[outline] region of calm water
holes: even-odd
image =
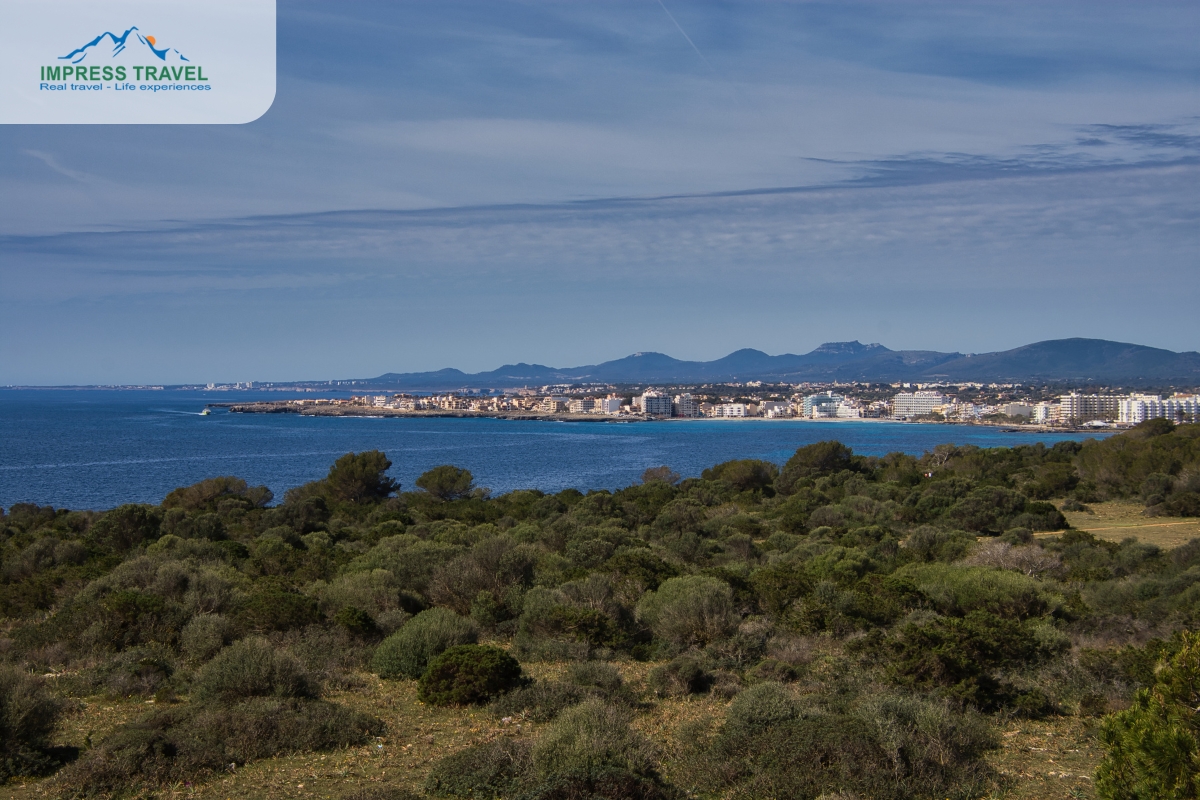
[[[393,460],[391,475],[408,488],[423,470],[447,462],[472,470],[478,483],[499,492],[525,487],[545,490],[617,488],[634,483],[647,467],[667,464],[684,476],[693,476],[712,464],[735,458],[760,458],[782,463],[801,445],[835,437],[862,454],[879,455],[898,450],[918,455],[943,442],[995,447],[1085,437],[1081,434],[1005,433],[993,428],[866,422],[817,422],[763,420],[691,421],[616,424],[444,419],[309,418],[296,415],[239,415],[216,410],[208,417],[198,415],[205,402],[287,398],[281,393],[215,393],[168,391],[108,391],[0,390],[0,507],[24,501],[70,508],[106,508],[128,502],[158,502],[173,488],[216,475],[238,475],[252,484],[266,484],[280,497],[286,489],[324,476],[333,460],[347,452],[380,448]]]

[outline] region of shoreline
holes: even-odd
[[[560,422],[584,422],[616,424],[658,422],[662,423],[715,422],[741,423],[748,422],[843,424],[848,423],[959,426],[990,428],[1007,433],[1089,433],[1100,434],[1120,432],[1120,428],[1099,428],[1001,424],[959,421],[903,420],[884,418],[847,418],[843,419],[782,417],[648,417],[644,415],[623,415],[619,416],[579,413],[542,413],[531,411],[418,410],[414,411],[360,406],[295,405],[288,401],[267,401],[255,403],[221,402],[206,403],[205,408],[223,408],[232,413],[261,414],[291,414],[314,417],[344,417],[404,419],[427,419],[446,418]]]

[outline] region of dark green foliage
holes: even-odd
[[[59,766],[58,754],[49,750],[50,740],[62,711],[61,703],[48,693],[42,681],[7,665],[0,665],[0,785],[12,777],[45,775]]]
[[[422,701],[440,706],[481,704],[488,702],[500,695],[529,683],[522,673],[520,662],[497,647],[466,644],[449,648],[432,659],[419,681],[418,696]]]
[[[137,722],[122,725],[60,774],[57,783],[62,797],[86,797],[125,793],[137,786],[159,786],[205,778],[234,765],[291,752],[322,750],[358,745],[385,732],[383,724],[375,718],[323,701],[266,697],[257,697],[228,704],[189,704],[155,712]]]
[[[470,494],[473,488],[473,477],[470,471],[449,465],[441,465],[427,471],[416,479],[416,486],[422,489],[432,496],[442,500],[453,500],[464,497]]]
[[[775,483],[776,490],[783,494],[793,494],[799,487],[800,483],[854,468],[856,463],[851,449],[837,441],[824,441],[799,448],[783,467]]]
[[[660,797],[667,793],[659,785],[648,743],[630,728],[628,713],[598,700],[590,700],[566,710],[541,734],[533,752],[533,771],[541,784],[530,794],[534,797],[612,797],[603,786],[623,787],[630,797]]]
[[[888,672],[899,684],[921,688],[940,688],[947,697],[983,710],[1012,707],[1030,716],[1039,716],[1046,712],[1048,703],[1043,695],[1020,691],[996,677],[996,673],[1011,667],[1036,664],[1054,654],[1065,643],[1047,636],[1033,623],[1022,623],[982,611],[972,611],[963,618],[935,617],[926,622],[906,624],[891,638],[866,645],[885,663]]]
[[[1153,687],[1139,690],[1135,695],[1133,707],[1105,719],[1100,738],[1108,750],[1096,774],[1096,793],[1101,800],[1182,800],[1200,797],[1200,720],[1196,710],[1200,705],[1200,634],[1184,633],[1180,650],[1157,670]]]
[[[752,459],[724,462],[703,471],[701,476],[703,480],[722,481],[729,484],[735,491],[764,491],[771,487],[780,470],[774,463]],[[772,488],[770,494],[774,493]]]
[[[317,604],[314,599],[295,591],[268,584],[252,592],[237,613],[238,620],[248,629],[261,632],[274,631],[284,631],[303,627],[320,621],[321,615]]]
[[[479,636],[472,622],[447,609],[434,608],[419,613],[396,632],[383,641],[376,650],[372,660],[372,670],[383,678],[392,679],[406,678],[417,679],[421,677],[434,657],[454,646],[474,643]]]
[[[251,637],[240,641],[226,648],[197,672],[194,684],[194,692],[199,700],[227,702],[254,697],[313,698],[319,694],[317,683],[294,658],[275,649],[267,640]]]
[[[119,552],[124,552],[158,537],[162,517],[159,511],[152,506],[128,504],[120,506],[104,514],[90,529],[89,536],[99,546]]]
[[[334,617],[334,621],[353,635],[365,639],[376,639],[379,634],[379,629],[373,617],[366,611],[348,605],[340,609]]]
[[[350,452],[336,460],[325,480],[329,494],[335,500],[354,503],[377,501],[384,499],[400,488],[400,484],[386,476],[386,471],[391,467],[391,463],[382,452],[375,450],[355,454]]]
[[[222,501],[232,499],[244,501],[247,507],[260,508],[269,504],[273,498],[271,491],[265,486],[249,487],[243,479],[231,476],[224,476],[206,479],[194,485],[175,489],[166,496],[161,504],[164,509],[178,509],[189,512],[202,511],[216,511]]]

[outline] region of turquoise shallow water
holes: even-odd
[[[323,476],[334,459],[346,452],[380,448],[393,460],[392,475],[408,488],[423,470],[448,462],[472,470],[478,484],[500,492],[529,487],[543,490],[617,488],[636,482],[645,468],[665,463],[684,476],[698,475],[708,465],[735,458],[762,458],[782,463],[801,445],[835,437],[862,454],[879,455],[898,450],[918,455],[945,441],[989,447],[1084,438],[1095,434],[1006,433],[996,428],[864,421],[704,420],[622,424],[537,422],[482,419],[417,419],[317,418],[294,415],[239,415],[217,410],[209,416],[198,415],[206,402],[286,398],[280,393],[213,393],[176,391],[0,390],[0,507],[26,501],[70,508],[106,508],[126,502],[157,502],[173,488],[216,475],[238,475],[253,484],[266,484],[280,497],[286,489]]]

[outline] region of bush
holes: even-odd
[[[372,660],[372,669],[381,677],[387,679],[419,679],[428,667],[430,660],[451,647],[464,644],[472,644],[477,641],[478,633],[474,623],[445,608],[434,608],[419,613],[396,632],[383,641],[376,650]]]
[[[425,702],[440,706],[477,704],[487,702],[498,696],[528,683],[528,679],[523,676],[519,662],[503,650],[495,647],[471,644],[453,646],[432,659],[419,681],[418,698]]]
[[[770,682],[763,682],[743,691],[734,699],[726,713],[725,730],[727,734],[740,737],[753,736],[772,726],[798,717],[801,709],[794,697],[781,684]]]
[[[421,800],[420,796],[408,790],[397,787],[369,787],[354,790],[340,796],[338,800]]]
[[[653,692],[660,697],[681,697],[706,691],[711,683],[711,676],[706,672],[698,659],[691,656],[679,656],[669,662],[651,669],[646,681]]]
[[[431,770],[425,785],[426,792],[435,797],[497,799],[516,797],[527,782],[532,762],[530,744],[525,740],[502,738],[493,741],[468,747],[438,761]]]
[[[1101,800],[1151,800],[1180,800],[1200,796],[1200,772],[1196,766],[1200,758],[1200,720],[1195,709],[1200,705],[1200,633],[1185,633],[1181,650],[1161,665],[1152,688],[1138,690],[1132,708],[1105,718],[1100,737],[1107,751],[1096,775],[1096,793]]]
[[[571,664],[568,668],[567,676],[570,683],[577,686],[596,690],[606,695],[611,695],[620,691],[623,687],[624,681],[616,667],[608,663],[597,661],[588,661],[580,663]]]
[[[565,683],[539,681],[530,685],[518,688],[499,697],[490,705],[489,710],[494,717],[502,719],[508,717],[522,716],[533,722],[544,723],[553,719],[564,710],[589,698],[591,694],[585,689]]]
[[[585,780],[609,772],[623,772],[645,777],[653,776],[653,765],[648,744],[630,728],[628,714],[598,700],[588,700],[563,712],[540,737],[533,751],[533,767],[543,781],[569,776]]]
[[[207,661],[215,655],[232,640],[232,626],[226,618],[217,614],[201,614],[192,618],[183,628],[180,635],[180,647],[186,657],[197,663]]]
[[[733,607],[732,591],[726,582],[711,577],[694,575],[672,578],[662,583],[656,592],[647,592],[638,604],[637,610],[639,618],[650,626],[657,638],[673,648],[703,647],[712,642],[729,637],[736,629],[740,619]]]
[[[225,703],[252,697],[310,698],[318,696],[319,688],[316,682],[296,659],[278,651],[265,639],[255,637],[242,640],[226,648],[197,672],[194,685],[197,698],[203,701],[216,701]]]
[[[102,796],[127,793],[132,787],[157,786],[200,779],[235,765],[290,752],[322,750],[359,745],[386,732],[383,723],[373,717],[324,701],[258,697],[228,705],[187,704],[156,712],[136,722],[122,725],[60,774],[57,782],[61,795],[68,797]]]
[[[12,777],[41,775],[51,771],[60,764],[48,751],[50,737],[56,726],[62,710],[60,703],[50,696],[41,680],[8,666],[0,666],[0,785]]]

